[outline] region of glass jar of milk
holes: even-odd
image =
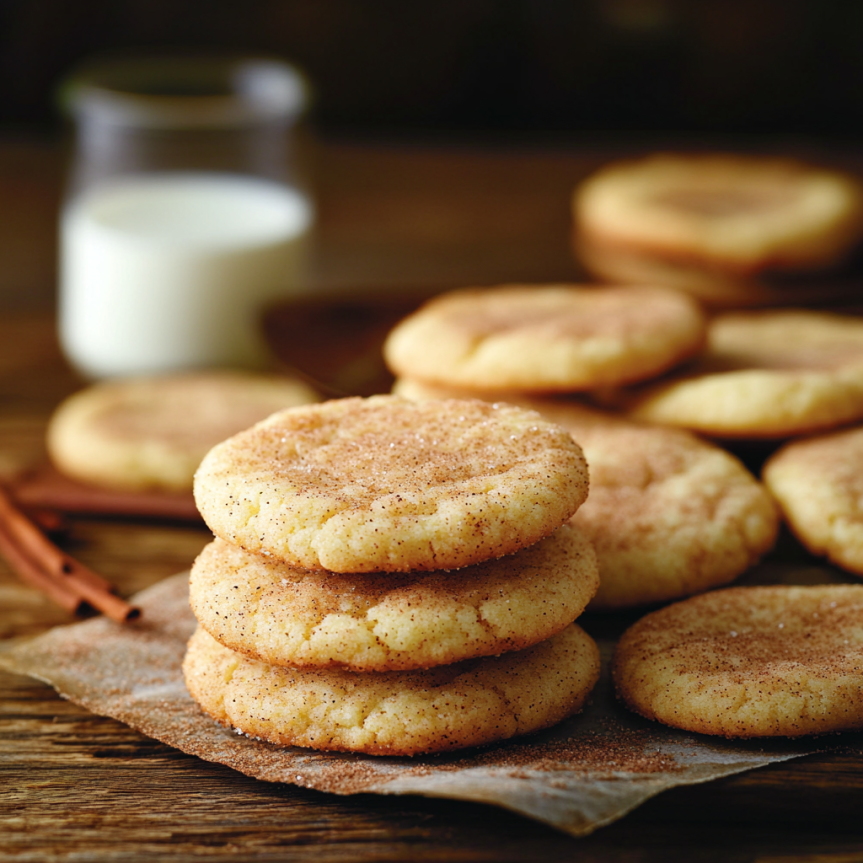
[[[261,367],[269,360],[259,320],[266,305],[306,288],[308,246],[314,215],[297,152],[296,124],[307,104],[307,89],[301,74],[285,62],[263,58],[198,58],[182,57],[107,61],[89,64],[67,80],[60,94],[75,123],[75,150],[60,227],[59,329],[62,347],[73,367],[90,378],[208,367]]]

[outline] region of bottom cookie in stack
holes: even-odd
[[[248,735],[282,745],[389,755],[415,755],[486,744],[541,730],[579,712],[599,676],[599,655],[594,641],[574,623],[598,588],[598,570],[592,546],[577,529],[566,524],[551,536],[512,555],[449,572],[346,574],[306,570],[274,558],[247,552],[223,540],[216,540],[196,559],[190,581],[192,607],[200,625],[189,646],[183,669],[190,694],[213,719]]]

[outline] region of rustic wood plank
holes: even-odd
[[[619,863],[825,860],[834,863],[861,859],[863,820],[859,815],[863,778],[863,735],[843,735],[841,748],[699,786],[665,792],[616,823],[580,840],[491,806],[415,797],[338,796],[259,781],[186,755],[61,699],[50,687],[29,678],[0,672],[0,861],[275,860],[326,861],[615,861]],[[549,155],[545,158],[333,147],[321,151],[321,241],[325,254],[317,276],[322,288],[441,287],[461,279],[552,278],[574,273],[565,236],[569,188],[597,159],[596,154]],[[83,383],[62,362],[49,306],[42,312],[0,313],[0,476],[44,460],[44,426],[58,401]],[[168,523],[72,518],[62,539],[64,548],[130,594],[187,567],[210,535],[202,528]],[[0,638],[31,635],[72,618],[22,582],[0,561]],[[5,290],[38,282],[22,260],[18,270],[3,273]],[[57,182],[52,154],[44,154],[49,171],[27,171],[28,182]],[[54,242],[54,222],[36,239],[29,244]]]
[[[577,850],[580,858],[626,860],[637,845],[639,859],[674,859],[718,860],[739,842],[785,854],[799,853],[802,847],[835,855],[863,845],[863,821],[858,817],[861,786],[859,735],[846,742],[846,751],[807,758],[693,788],[671,790],[644,805],[622,821],[584,839],[573,839],[517,816],[481,805],[421,799],[365,796],[343,798],[288,786],[269,785],[172,750],[110,719],[94,716],[57,696],[45,685],[16,675],[0,674],[0,836],[0,848],[49,860],[76,849],[91,860],[135,859],[158,853],[160,859],[241,859],[252,850],[264,859],[290,846],[293,859],[329,859],[566,860]],[[722,841],[705,856],[704,830],[722,833]],[[673,840],[675,855],[669,858],[667,844]]]

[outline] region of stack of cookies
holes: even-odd
[[[200,624],[189,645],[183,669],[191,695],[212,718],[237,731],[281,745],[392,755],[411,755],[489,743],[545,728],[579,711],[598,677],[598,650],[575,622],[598,588],[597,564],[591,544],[569,520],[588,495],[587,467],[581,449],[564,429],[525,408],[458,399],[416,403],[393,396],[343,399],[285,410],[212,448],[194,479],[197,505],[216,538],[195,561],[190,580],[192,609]]]
[[[638,159],[609,163],[577,186],[573,196],[574,247],[579,260],[593,276],[611,283],[668,285],[689,293],[718,308],[820,302],[857,296],[859,279],[848,278],[863,239],[863,187],[858,179],[845,172],[789,158],[723,153],[657,153]]]

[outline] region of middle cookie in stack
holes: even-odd
[[[191,603],[201,626],[191,641],[185,664],[186,682],[195,700],[217,721],[273,743],[404,756],[487,743],[547,727],[578,711],[598,677],[598,653],[591,639],[574,623],[599,586],[592,546],[567,521],[587,496],[587,470],[581,450],[568,433],[531,410],[470,400],[415,404],[388,395],[365,399],[347,399],[285,411],[217,446],[203,462],[196,479],[197,504],[217,538],[201,555],[191,571]]]

